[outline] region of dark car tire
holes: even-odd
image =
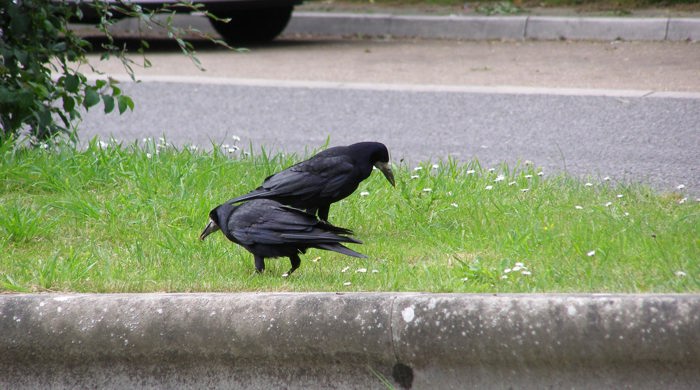
[[[227,15],[215,14],[222,18],[230,18],[231,20],[227,23],[210,19],[214,28],[223,38],[228,44],[233,45],[245,43],[262,43],[271,41],[281,33],[287,25],[291,17],[294,6],[282,7],[248,10],[236,10]]]

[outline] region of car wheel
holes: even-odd
[[[215,29],[224,39],[227,43],[232,45],[244,43],[259,43],[268,42],[272,40],[280,34],[288,24],[293,10],[293,6],[282,7],[248,10],[236,10],[227,15],[216,14],[222,18],[230,18],[230,22],[226,23],[211,19],[212,24]]]

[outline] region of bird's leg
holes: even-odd
[[[260,256],[255,255],[254,257],[255,263],[256,272],[258,273],[262,273],[264,271],[265,267],[264,258]]]
[[[289,257],[292,267],[289,271],[282,275],[285,278],[292,274],[300,265],[301,260],[300,259],[298,255],[299,254],[294,254],[290,256]]]
[[[326,205],[324,205],[319,207],[318,210],[318,215],[319,219],[324,220],[322,221],[328,222],[328,218],[330,206],[330,204]]]

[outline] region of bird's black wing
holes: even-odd
[[[331,156],[324,156],[304,161],[268,177],[259,188],[249,193],[232,199],[226,203],[234,203],[256,198],[272,198],[280,200],[289,199],[304,200],[316,197],[333,197],[341,191],[348,180],[352,180],[355,169],[351,159],[344,155],[335,155]]]
[[[314,245],[328,243],[349,242],[360,243],[360,241],[341,235],[350,233],[348,229],[338,228],[324,222],[320,222],[313,216],[303,211],[277,204],[266,203],[264,204],[258,203],[253,207],[246,207],[250,210],[240,210],[229,222],[229,229],[236,240],[245,245],[259,244],[280,245],[287,244]]]

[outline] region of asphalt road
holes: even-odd
[[[332,145],[372,139],[387,143],[395,161],[405,160],[410,165],[453,157],[464,162],[476,158],[485,166],[529,160],[542,167],[547,175],[565,171],[578,176],[592,176],[593,180],[608,176],[614,181],[642,181],[669,192],[682,183],[690,194],[700,194],[700,97],[699,77],[688,78],[698,67],[685,63],[697,55],[698,46],[666,43],[649,44],[629,43],[572,43],[552,42],[500,43],[433,41],[331,41],[308,39],[285,41],[241,55],[205,47],[200,57],[209,71],[203,75],[166,48],[149,56],[155,67],[145,71],[143,84],[125,83],[122,89],[136,100],[136,111],[122,116],[113,115],[107,120],[98,110],[87,115],[82,125],[82,139],[112,136],[124,142],[162,136],[179,145],[191,143],[203,147],[232,142],[232,136],[241,137],[239,145],[276,151],[298,152],[319,147],[329,138]],[[688,91],[690,96],[669,98],[656,95],[640,97],[649,91]],[[550,60],[558,55],[571,66],[563,70]],[[469,56],[469,50],[484,53],[482,58]],[[474,63],[456,63],[454,58],[467,58]],[[507,78],[509,69],[521,78]],[[107,71],[117,75],[118,69],[107,66]],[[452,79],[450,74],[476,80]],[[370,70],[382,70],[383,78]],[[621,51],[626,63],[619,64]],[[629,75],[622,80],[617,72]],[[446,58],[447,64],[433,59]]]

